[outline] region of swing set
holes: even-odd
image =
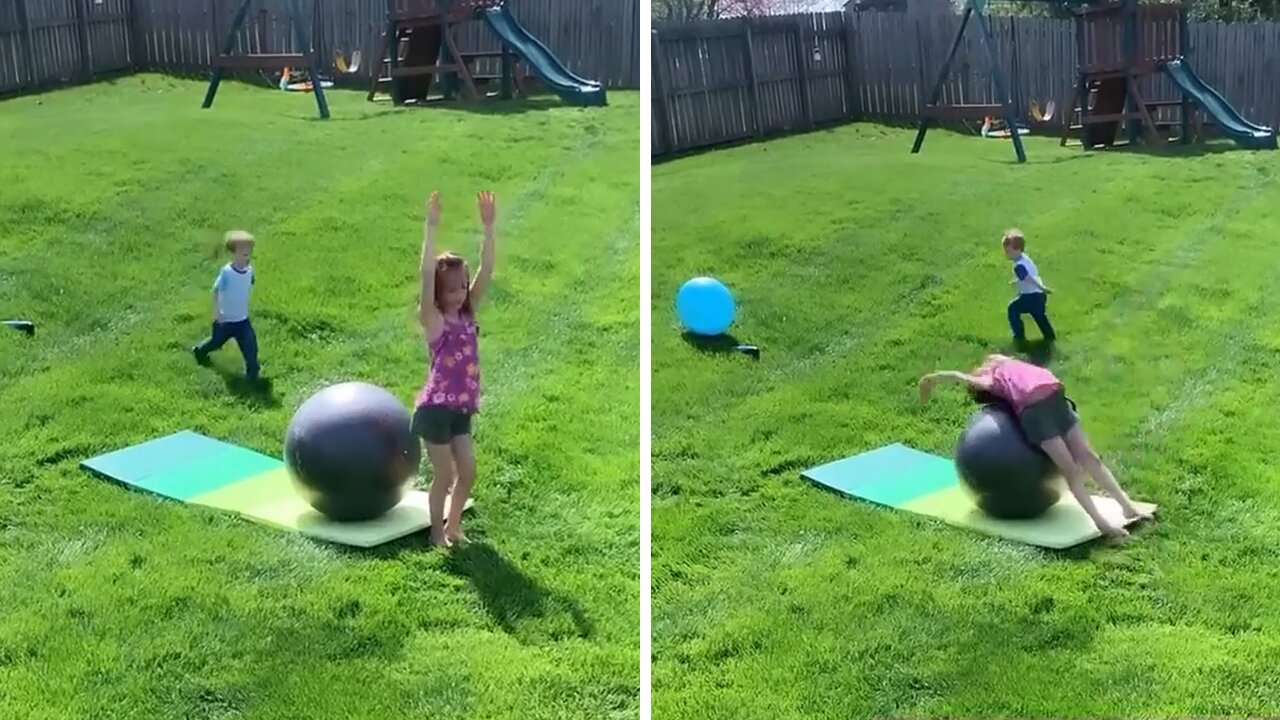
[[[240,0],[240,4],[232,20],[228,33],[219,53],[213,60],[214,71],[202,105],[205,110],[212,107],[219,87],[228,70],[279,70],[282,75],[280,89],[310,92],[314,94],[320,119],[327,119],[331,116],[323,90],[333,82],[324,80],[316,51],[312,45],[298,0],[287,0],[286,4],[295,45],[300,51],[292,53],[255,53],[233,54],[237,45],[237,39],[246,19],[253,0]],[[353,57],[352,65],[358,68],[358,61]]]

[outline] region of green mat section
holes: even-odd
[[[82,467],[113,480],[173,498],[183,500],[211,488],[194,486],[187,488],[181,480],[176,481],[170,476],[157,483],[146,483],[148,478],[165,473],[179,472],[195,463],[207,461],[214,456],[237,452],[244,453],[251,452],[237,446],[210,438],[188,430],[180,432],[85,460],[81,463]]]
[[[803,471],[804,477],[838,492],[892,507],[899,507],[912,500],[955,484],[958,480],[951,460],[917,450],[901,444],[893,444]]]
[[[82,467],[125,485],[180,501],[237,513],[245,518],[327,541],[363,547],[370,547],[425,530],[431,525],[426,493],[413,491],[396,507],[379,518],[359,523],[341,523],[330,520],[311,508],[295,491],[282,460],[185,430],[178,433],[85,460]],[[468,498],[467,510],[474,505]]]
[[[1061,500],[1040,517],[1033,520],[1009,521],[992,518],[977,508],[970,494],[960,482],[953,461],[899,444],[892,444],[804,471],[802,475],[813,482],[846,495],[905,511],[937,518],[954,525],[1019,542],[1054,549],[1064,549],[1101,537],[1100,531],[1072,495],[1063,488]],[[1128,526],[1135,520],[1125,519],[1119,505],[1108,497],[1092,496],[1099,510],[1113,525]],[[1134,502],[1141,510],[1154,513],[1158,507],[1148,503]]]

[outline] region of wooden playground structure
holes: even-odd
[[[495,95],[504,99],[529,94],[533,76],[567,103],[584,106],[606,106],[606,91],[601,83],[578,76],[544,43],[529,32],[512,13],[505,0],[386,0],[385,28],[378,41],[374,61],[370,64],[367,100],[376,101],[380,94],[389,95],[394,105],[424,104],[431,100],[478,99]],[[263,51],[235,54],[235,48],[255,44],[241,37],[254,0],[240,0],[223,44],[212,62],[214,70],[202,107],[209,109],[228,70],[274,70],[280,72],[279,89],[314,93],[320,119],[330,117],[324,89],[333,83],[325,78],[329,67],[321,64],[298,0],[284,0],[295,52],[271,53]],[[463,52],[457,35],[470,24],[482,24],[498,39],[499,50]],[[360,60],[357,52],[349,65],[340,54],[333,65],[342,74],[354,74]],[[497,92],[485,92],[495,81],[500,86]]]
[[[1224,135],[1246,149],[1276,149],[1276,132],[1245,120],[1219,93],[1203,82],[1184,59],[1189,47],[1186,5],[1180,3],[1140,4],[1138,0],[1066,1],[1075,17],[1077,65],[1072,97],[1066,98],[1060,146],[1065,146],[1076,133],[1084,150],[1116,145],[1122,128],[1128,145],[1143,142],[1154,145],[1174,140],[1184,143],[1204,137],[1202,110]],[[929,127],[938,120],[1003,120],[1019,163],[1027,161],[1019,127],[1023,113],[1013,102],[996,49],[986,0],[967,0],[958,30],[928,98],[923,103],[912,153],[919,153]],[[977,25],[990,65],[996,103],[974,104],[940,103],[943,88],[970,22]],[[1179,96],[1175,99],[1152,99],[1157,79],[1169,79]]]
[[[1185,143],[1193,137],[1192,120],[1196,122],[1196,137],[1201,136],[1200,123],[1186,94],[1178,99],[1149,99],[1146,89],[1155,84],[1149,80],[1162,72],[1167,63],[1180,59],[1188,46],[1186,6],[1182,4],[1139,4],[1133,0],[1114,0],[1106,3],[1076,7],[1077,77],[1073,94],[1065,106],[1072,113],[1065,119],[1060,144],[1066,146],[1074,132],[1078,132],[1081,145],[1085,149],[1114,146],[1122,126],[1129,144],[1144,141],[1154,144],[1162,142],[1161,129],[1179,128],[1177,139]],[[1173,109],[1177,119],[1156,120],[1161,108]]]
[[[457,32],[467,23],[478,22],[480,11],[501,6],[504,0],[388,0],[386,28],[379,41],[375,56],[381,63],[370,77],[367,99],[373,102],[384,87],[395,105],[426,102],[434,87],[442,99],[452,98],[459,90],[466,99],[479,99],[481,86],[495,80],[501,83],[500,96],[504,99],[527,89],[526,75],[519,63],[505,47],[501,51],[463,52],[458,49]],[[488,59],[499,59],[501,70],[497,75],[478,75],[475,63]]]
[[[568,103],[585,106],[607,105],[605,88],[598,82],[577,76],[541,41],[532,35],[512,14],[505,0],[387,0],[386,26],[375,53],[378,63],[371,73],[367,99],[374,102],[383,91],[395,105],[424,104],[431,100],[450,100],[459,96],[470,101],[493,95],[505,99],[529,93],[533,76]],[[499,41],[499,51],[461,52],[456,34],[471,23],[482,23]],[[486,86],[499,83],[498,93],[483,92]]]

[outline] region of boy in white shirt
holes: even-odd
[[[204,342],[192,348],[192,353],[200,364],[206,364],[210,353],[219,349],[228,341],[234,339],[241,351],[246,365],[246,376],[252,382],[258,381],[260,370],[256,337],[249,318],[249,304],[251,289],[254,283],[254,274],[250,259],[254,245],[254,237],[246,231],[230,231],[225,236],[225,246],[233,257],[219,272],[213,284],[212,293],[213,318],[211,336]]]
[[[1056,340],[1056,334],[1046,314],[1047,296],[1051,291],[1041,280],[1036,267],[1029,256],[1025,254],[1025,237],[1021,230],[1014,228],[1006,231],[1002,237],[1002,247],[1007,258],[1013,261],[1014,278],[1012,283],[1018,287],[1019,295],[1008,304],[1008,321],[1016,344],[1025,343],[1025,331],[1021,315],[1030,315],[1047,343]]]

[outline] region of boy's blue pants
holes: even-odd
[[[239,347],[245,361],[247,378],[256,379],[259,374],[258,349],[256,336],[250,321],[247,319],[239,322],[213,322],[210,338],[197,347],[197,351],[200,355],[205,356],[214,351],[218,350],[230,340],[234,339]]]
[[[1029,293],[1020,295],[1008,304],[1008,320],[1014,339],[1019,341],[1025,339],[1025,330],[1022,315],[1030,315],[1040,331],[1045,340],[1053,340],[1057,337],[1046,313],[1047,296],[1042,293]]]

